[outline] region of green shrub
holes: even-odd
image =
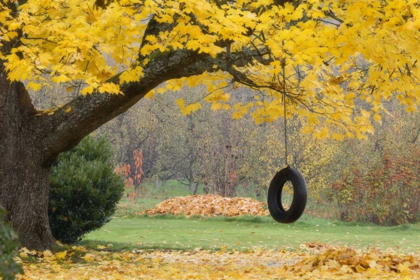
[[[17,237],[12,230],[7,224],[3,222],[3,218],[6,212],[0,207],[0,279],[8,280],[11,279],[15,279],[15,275],[18,273],[23,273],[21,265],[16,263],[12,258],[16,256],[17,250],[17,245],[15,241]]]
[[[116,209],[117,203],[122,196],[125,187],[123,178],[114,173],[114,167],[111,161],[112,152],[109,144],[106,138],[101,138],[96,141],[91,137],[87,137],[76,147],[69,151],[61,154],[52,169],[50,180],[49,205],[49,217],[51,230],[54,237],[63,243],[73,243],[79,240],[88,232],[98,229],[110,220]]]

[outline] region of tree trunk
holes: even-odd
[[[157,176],[154,184],[155,188],[155,190],[158,190],[159,188],[159,177]]]
[[[1,184],[0,203],[7,212],[5,220],[12,222],[13,228],[17,233],[19,237],[21,245],[28,248],[38,250],[52,249],[55,244],[55,241],[50,231],[48,215],[48,186],[49,168],[45,168],[33,164],[33,162],[22,157],[18,164],[14,166],[4,166],[4,163],[0,163],[0,175],[2,178]],[[19,149],[23,150],[27,147],[20,147]]]
[[[162,191],[165,192],[166,190],[166,184],[167,180],[166,177],[162,177],[161,180],[162,187]]]
[[[191,194],[195,195],[197,193],[198,187],[198,183],[195,183],[195,176],[194,171],[192,167],[192,164],[190,164],[190,173],[188,177],[189,183],[189,189]]]
[[[17,232],[22,246],[39,250],[50,249],[56,244],[50,230],[48,216],[48,187],[50,166],[42,166],[42,153],[38,146],[39,141],[36,132],[32,128],[30,120],[34,118],[36,112],[31,104],[29,96],[22,83],[11,83],[7,81],[0,64],[0,189],[0,206],[8,211],[5,220],[12,222],[13,229]]]
[[[199,185],[193,181],[190,181],[190,185],[189,186],[191,194],[193,195],[197,194],[198,188]]]

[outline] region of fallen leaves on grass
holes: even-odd
[[[208,194],[209,195],[197,195],[182,197],[176,197],[166,200],[159,204],[154,208],[143,212],[139,212],[138,215],[142,215],[146,214],[151,216],[156,215],[172,214],[173,215],[198,216],[240,216],[244,215],[265,216],[269,214],[268,210],[263,208],[267,204],[250,198],[235,197],[231,198]]]
[[[289,271],[295,272],[296,275],[311,275],[309,274],[331,273],[335,275],[344,276],[350,274],[354,274],[377,278],[379,276],[383,279],[390,279],[390,277],[416,275],[416,278],[405,278],[408,279],[418,279],[420,276],[420,254],[400,254],[391,251],[384,253],[374,247],[369,252],[363,252],[352,248],[323,245],[316,242],[312,244],[310,243],[303,244],[310,250],[319,252],[313,256],[309,256],[295,264],[289,267]],[[382,278],[385,275],[389,276]],[[319,248],[317,251],[315,248]]]
[[[98,251],[88,250],[82,247],[66,248],[66,251],[53,254],[49,252],[36,252],[23,249],[18,260],[23,264],[25,274],[17,278],[21,280],[32,279],[420,279],[420,254],[398,254],[394,252],[384,252],[374,249],[364,252],[349,248],[325,245],[319,251],[309,244],[304,244],[301,251],[291,252],[287,251],[265,250],[257,247],[247,252],[229,251],[225,246],[219,251],[213,252],[196,249],[192,251],[156,251],[148,252],[139,250],[120,252]]]

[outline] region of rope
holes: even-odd
[[[285,59],[283,59],[282,62],[282,69],[283,87],[283,100],[284,118],[284,135],[285,153],[285,161],[287,166],[289,165],[288,162],[288,149],[287,142],[288,144],[287,137],[287,127],[286,108],[286,84],[285,65]]]
[[[286,110],[286,101],[284,96],[284,103],[283,101],[284,107],[284,132],[285,150],[285,157],[286,165],[290,165],[288,163],[288,155],[287,138],[287,127]]]

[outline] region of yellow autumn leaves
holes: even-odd
[[[265,216],[269,215],[269,211],[263,207],[267,205],[266,204],[251,198],[235,197],[231,198],[208,194],[209,195],[195,195],[183,197],[176,197],[163,201],[154,208],[138,213],[138,215],[147,215],[151,216],[156,215],[165,215],[169,214],[176,215],[184,215],[188,217],[193,216],[231,216],[254,215]]]
[[[2,22],[2,34],[8,29],[17,29],[25,33],[21,40],[22,44],[11,50],[9,54],[2,54],[2,58],[8,61],[6,66],[10,80],[28,80],[32,82],[27,86],[37,91],[43,86],[47,86],[51,83],[73,83],[77,85],[82,83],[91,86],[81,90],[82,94],[92,93],[97,88],[100,92],[119,93],[119,86],[105,82],[119,72],[116,63],[126,68],[133,65],[133,61],[137,58],[138,50],[134,45],[139,43],[147,23],[140,21],[147,18],[149,10],[144,9],[144,13],[138,13],[134,10],[113,4],[106,10],[96,9],[93,5],[95,1],[57,1],[31,0],[19,6],[17,15],[12,19],[5,16]],[[138,81],[142,74],[141,68],[135,67],[122,76],[122,82],[133,81],[132,75],[136,75]],[[111,60],[115,66],[109,66]],[[126,1],[119,2],[126,5]]]
[[[224,246],[218,251],[213,252],[198,249],[191,251],[156,251],[148,252],[141,250],[114,252],[106,251],[110,247],[100,246],[99,250],[88,250],[82,247],[72,247],[54,254],[48,251],[44,252],[36,252],[22,249],[18,261],[22,263],[25,274],[17,277],[20,279],[147,279],[407,279],[417,279],[420,275],[420,254],[405,254],[393,252],[381,252],[375,249],[363,252],[349,248],[324,245],[315,242],[302,244],[297,251],[267,250],[260,248],[255,248],[242,252],[231,250]]]
[[[284,114],[282,106],[286,95],[288,117],[298,115],[306,119],[307,127],[303,130],[318,138],[331,137],[338,140],[348,137],[362,138],[373,130],[372,121],[380,122],[385,102],[394,96],[410,111],[416,111],[420,101],[419,66],[420,55],[418,48],[420,21],[420,8],[415,0],[401,1],[354,0],[304,1],[298,5],[274,5],[272,0],[246,0],[225,2],[200,0],[145,0],[129,0],[113,1],[104,9],[94,6],[95,1],[69,0],[29,0],[13,13],[7,6],[15,1],[7,0],[0,4],[0,28],[1,46],[23,34],[14,48],[1,54],[0,58],[5,61],[9,79],[13,81],[27,81],[27,87],[35,91],[54,83],[67,83],[69,88],[80,88],[80,94],[104,93],[121,94],[121,84],[142,80],[146,67],[161,55],[182,50],[192,50],[227,63],[231,55],[240,53],[250,60],[234,69],[247,77],[246,84],[261,93],[261,99],[236,106],[228,102],[232,89],[239,86],[236,82],[229,86],[232,76],[218,71],[217,65],[200,75],[171,81],[155,91],[161,93],[204,84],[207,93],[190,103],[181,100],[177,103],[185,115],[200,109],[200,100],[210,101],[213,110],[227,110],[235,107],[232,117],[236,119],[251,111],[257,123],[275,121]],[[161,26],[158,32],[145,33],[152,18]],[[109,79],[117,75],[120,79],[112,84]]]
[[[118,85],[112,87],[106,81],[121,71],[120,84],[140,80],[143,74],[142,67],[148,63],[147,58],[153,54],[186,49],[207,53],[214,57],[225,50],[215,44],[220,40],[231,40],[235,38],[243,43],[249,42],[250,38],[240,34],[256,25],[256,15],[241,8],[245,4],[226,5],[220,6],[203,1],[114,1],[105,9],[94,7],[94,1],[71,0],[65,1],[30,0],[18,7],[18,16],[12,14],[5,5],[1,4],[2,11],[0,17],[2,41],[9,41],[18,35],[17,31],[21,31],[25,34],[21,39],[22,44],[9,52],[1,55],[7,62],[7,70],[12,81],[23,80],[33,81],[28,87],[36,91],[52,82],[57,83],[71,82],[87,84],[88,88],[82,89],[81,94],[88,94],[97,89],[101,92],[120,93]],[[173,24],[172,28],[143,38],[146,27],[152,17],[160,24]],[[138,61],[139,54],[143,56],[142,62]],[[50,78],[46,78],[45,74],[49,74]]]

